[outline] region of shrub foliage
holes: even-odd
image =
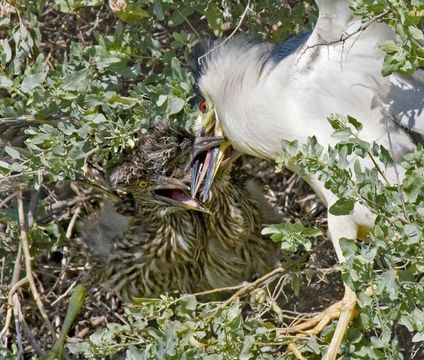
[[[312,29],[318,15],[313,1],[303,0],[242,2],[238,1],[145,0],[129,2],[110,0],[109,4],[96,0],[0,0],[0,184],[0,254],[3,262],[1,278],[5,285],[14,283],[14,261],[20,262],[17,204],[13,195],[17,188],[27,191],[36,204],[25,203],[33,213],[27,220],[32,255],[55,250],[64,244],[72,246],[70,219],[54,218],[48,210],[49,196],[32,196],[47,188],[51,197],[58,197],[70,181],[84,189],[94,184],[93,169],[109,169],[124,150],[132,147],[140,126],[165,118],[189,127],[195,113],[191,105],[193,80],[187,68],[189,55],[195,44],[206,39],[230,35],[233,30],[253,32],[262,39],[277,42],[291,35]],[[380,170],[393,165],[388,151],[376,143],[370,144],[360,140],[360,122],[349,117],[336,116],[328,119],[340,141],[334,148],[324,149],[313,138],[303,147],[287,140],[279,163],[296,160],[304,173],[316,173],[340,199],[330,210],[335,215],[348,214],[357,202],[367,206],[376,217],[376,225],[367,244],[344,238],[342,245],[347,261],[341,268],[343,278],[359,295],[361,313],[350,328],[341,351],[347,359],[403,359],[401,348],[410,347],[409,354],[420,356],[424,339],[424,249],[423,240],[424,206],[424,149],[420,147],[405,158],[403,164],[407,174],[401,185],[386,184],[379,179]],[[197,296],[170,297],[165,295],[159,299],[141,299],[139,304],[126,308],[125,323],[110,324],[94,333],[84,342],[69,346],[69,351],[79,357],[99,359],[123,350],[127,359],[159,358],[164,359],[251,359],[294,358],[287,350],[287,343],[294,343],[305,356],[320,359],[336,325],[330,323],[318,337],[293,337],[284,333],[284,328],[293,318],[277,306],[266,290],[270,282],[289,275],[295,294],[299,287],[292,255],[287,255],[287,261],[279,273],[245,289],[241,294],[253,297],[241,303],[237,296],[226,302],[200,302]],[[366,21],[380,21],[388,23],[400,37],[398,42],[389,41],[380,45],[385,54],[382,71],[385,76],[393,72],[411,74],[424,63],[422,20],[424,5],[423,0],[350,0],[352,9]],[[283,253],[297,255],[296,251],[311,251],[311,239],[322,233],[299,223],[268,226],[263,232],[281,244]],[[352,171],[347,165],[352,156],[373,157],[378,165],[372,169],[361,169],[357,163]],[[0,339],[0,356],[13,357],[20,351],[12,334],[12,346]],[[2,286],[0,293],[2,301],[7,302],[10,288]]]

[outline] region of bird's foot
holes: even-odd
[[[342,300],[328,307],[322,312],[308,320],[298,324],[295,324],[287,328],[280,329],[279,333],[282,335],[295,334],[299,337],[318,335],[332,320],[338,319],[337,326],[332,339],[323,360],[335,360],[341,344],[341,343],[348,328],[350,321],[360,314],[357,307],[357,298],[355,292],[345,285],[345,294]],[[288,349],[299,359],[305,359],[301,354],[294,343],[290,343]]]

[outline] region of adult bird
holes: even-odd
[[[124,300],[130,300],[136,297],[150,297],[174,291],[190,293],[213,288],[237,285],[259,274],[265,273],[275,265],[276,249],[273,243],[261,237],[261,221],[256,205],[245,188],[244,179],[248,177],[230,158],[218,172],[210,191],[211,195],[208,208],[192,198],[189,191],[190,174],[187,167],[195,135],[161,121],[137,142],[136,147],[125,155],[124,160],[109,173],[110,186],[124,199],[118,204],[109,203],[95,216],[89,218],[82,228],[84,241],[87,245],[94,267],[90,275],[107,288],[114,291]]]
[[[404,154],[415,149],[417,139],[421,139],[424,134],[424,73],[419,69],[413,76],[391,75],[385,78],[381,74],[383,54],[378,45],[384,41],[395,38],[393,31],[386,25],[371,21],[365,26],[351,13],[348,0],[316,0],[319,10],[319,18],[312,33],[297,36],[277,45],[252,41],[243,36],[212,44],[196,62],[196,85],[200,95],[199,105],[201,121],[203,128],[197,141],[193,171],[193,185],[200,183],[198,154],[204,149],[209,149],[203,168],[209,167],[206,179],[209,184],[220,158],[216,148],[210,151],[211,135],[224,135],[237,150],[255,156],[273,160],[281,153],[281,139],[296,140],[302,145],[313,135],[323,147],[336,144],[326,118],[333,113],[350,115],[363,122],[362,139],[369,142],[377,141],[390,151],[395,163],[399,164]],[[340,262],[345,261],[339,242],[342,237],[354,239],[364,237],[373,226],[374,217],[364,206],[356,205],[352,215],[336,216],[328,213],[329,234]],[[343,337],[355,311],[356,294],[346,285],[345,294],[340,306],[340,314],[336,330],[324,359],[335,359]],[[330,207],[337,199],[316,176],[309,175],[304,178],[325,204]],[[396,175],[395,168],[388,169],[385,177],[395,185],[404,175],[401,168],[397,167],[400,173]],[[363,167],[374,167],[369,160],[359,159]],[[290,164],[289,169],[302,176],[296,164]],[[314,322],[309,322],[311,333],[317,332]]]

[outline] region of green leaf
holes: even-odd
[[[315,237],[322,236],[323,234],[321,230],[314,228],[306,228],[306,226],[302,233],[303,236],[308,237]]]
[[[408,29],[410,33],[413,37],[414,39],[419,40],[424,40],[424,35],[422,31],[417,27],[413,25],[410,25]]]
[[[398,45],[392,40],[388,40],[380,44],[380,49],[381,49],[387,53],[390,54],[394,54],[398,52]]]
[[[74,0],[54,0],[55,4],[58,6],[60,11],[66,13],[71,13],[76,8]]]
[[[65,77],[62,84],[62,88],[63,90],[74,91],[80,91],[85,89],[88,85],[88,77],[89,73],[88,69],[83,69],[78,71],[71,73]]]
[[[358,249],[358,247],[356,241],[352,239],[342,238],[339,241],[340,246],[342,250],[343,255],[345,258],[349,258],[353,256],[357,253]]]
[[[348,215],[352,214],[356,201],[354,199],[348,198],[342,198],[338,200],[334,203],[334,204],[330,206],[329,211],[332,215],[340,216],[343,215]]]
[[[122,11],[118,11],[117,15],[121,20],[127,23],[140,23],[144,22],[145,19],[150,17],[150,14],[139,5],[140,4],[134,3],[129,3],[125,9]]]
[[[8,88],[13,86],[13,81],[11,80],[7,77],[3,75],[0,75],[0,88]]]
[[[215,36],[222,36],[223,32],[223,21],[222,12],[217,5],[213,2],[209,2],[208,6],[205,13],[209,26],[213,31]]]
[[[408,238],[408,242],[409,244],[413,244],[417,243],[422,240],[422,230],[418,224],[405,224],[404,226],[404,230],[405,234]]]
[[[11,170],[11,165],[8,163],[4,161],[0,160],[0,168],[7,170]]]
[[[33,92],[35,88],[41,85],[45,79],[47,75],[47,71],[42,71],[34,74],[28,75],[27,75],[22,82],[20,88],[24,93],[29,93]]]
[[[392,158],[389,152],[384,146],[380,145],[380,150],[379,157],[380,161],[384,164],[385,167],[390,167],[394,165],[393,159]]]
[[[281,144],[284,151],[289,154],[292,155],[294,155],[298,150],[299,144],[297,140],[290,141],[286,140],[281,140]]]
[[[11,147],[7,146],[5,146],[4,149],[9,156],[11,156],[12,159],[16,160],[21,158],[21,157],[18,151]]]
[[[333,115],[327,118],[327,119],[334,131],[335,130],[340,130],[346,127],[344,123],[341,121],[340,116],[336,115]]]
[[[9,63],[12,58],[12,51],[10,47],[9,42],[7,39],[4,39],[0,40],[1,51],[0,56],[0,60],[3,65],[5,65],[8,63]]]
[[[383,277],[384,286],[388,292],[390,300],[396,300],[398,296],[399,290],[398,281],[397,283],[396,275],[395,271],[393,269],[386,271]]]
[[[172,115],[180,112],[183,108],[185,104],[185,101],[182,99],[172,95],[169,95],[167,101],[168,99],[168,104],[167,111],[169,115]]]
[[[153,8],[153,12],[156,17],[159,21],[163,21],[164,19],[164,12],[161,0],[155,0]]]
[[[419,342],[423,342],[424,340],[424,330],[422,330],[418,332],[413,336],[412,341],[412,342],[416,343]]]
[[[250,335],[247,335],[244,340],[243,345],[239,358],[241,360],[248,360],[252,358],[253,354],[251,353],[251,349],[255,343],[255,337]]]
[[[347,115],[347,119],[350,124],[354,126],[357,131],[361,131],[363,127],[361,123],[356,119],[353,117],[349,115]]]
[[[183,5],[179,5],[172,14],[169,21],[168,20],[168,25],[171,27],[175,27],[184,23],[188,17],[192,15],[194,13],[194,9],[192,7]]]
[[[352,134],[352,133],[351,129],[347,128],[345,128],[337,130],[331,134],[331,137],[337,140],[347,140]]]
[[[295,296],[298,296],[300,291],[300,280],[298,274],[294,273],[291,277],[291,286]]]

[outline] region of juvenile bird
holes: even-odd
[[[92,272],[105,287],[115,291],[123,300],[130,300],[136,297],[150,297],[173,291],[188,293],[219,287],[235,285],[273,268],[276,252],[273,244],[260,236],[261,219],[255,203],[250,197],[244,185],[246,174],[230,158],[218,172],[210,191],[209,201],[205,206],[191,197],[188,186],[190,175],[187,166],[194,139],[192,134],[162,121],[139,140],[134,149],[126,154],[126,159],[109,173],[109,180],[113,189],[120,194],[124,194],[124,200],[117,204],[107,203],[98,215],[88,219],[83,227],[83,237],[94,264]]]

